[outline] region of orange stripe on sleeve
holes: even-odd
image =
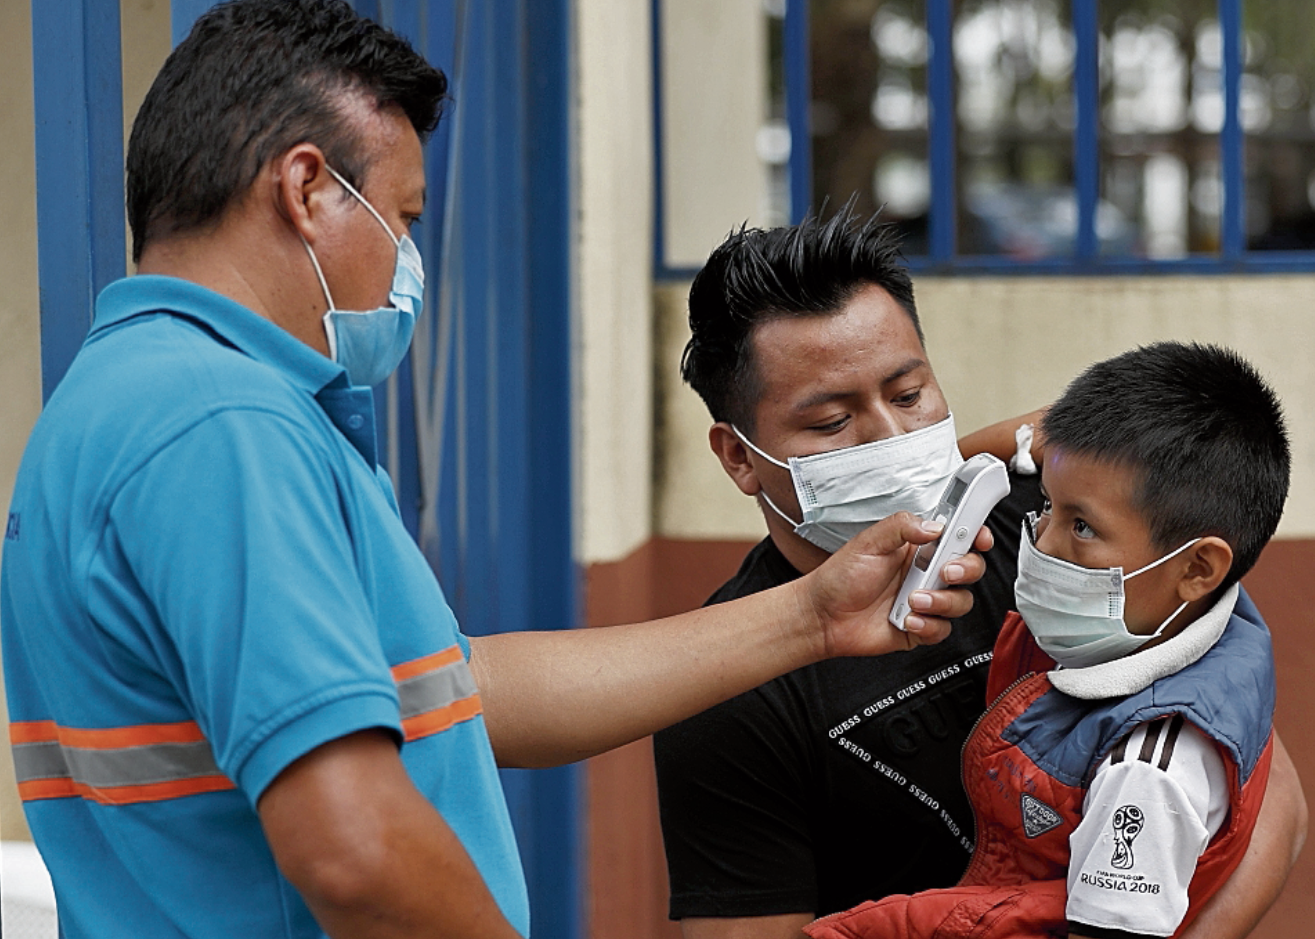
[[[83,749],[121,749],[127,747],[174,743],[181,744],[201,742],[205,739],[198,725],[192,721],[162,724],[150,724],[101,729],[89,729],[60,727],[53,721],[31,721],[10,723],[10,738],[13,745],[54,742],[58,741],[61,745]]]
[[[93,801],[106,805],[123,805],[137,803],[161,801],[204,793],[233,790],[237,786],[229,779],[221,774],[182,780],[128,786],[97,788],[75,783],[79,794]]]
[[[83,749],[120,749],[129,747],[162,744],[182,744],[202,742],[206,740],[196,722],[188,721],[165,724],[147,724],[105,729],[58,728],[59,740],[62,745]]]
[[[19,782],[17,786],[20,799],[25,802],[46,799],[74,797],[79,795],[78,787],[72,779],[67,777],[41,779]]]
[[[58,740],[58,727],[54,721],[11,722],[9,726],[10,740],[13,745],[52,742]]]
[[[405,738],[408,742],[445,731],[456,724],[469,720],[482,713],[482,704],[477,694],[443,707],[428,711],[402,721]]]
[[[23,802],[80,796],[103,805],[123,805],[161,801],[199,794],[232,790],[237,786],[225,776],[218,775],[138,785],[99,788],[80,783],[67,777],[26,781],[18,784],[19,796]]]
[[[400,682],[454,663],[465,659],[459,646],[455,645],[444,650],[392,667],[391,671],[395,681]]]

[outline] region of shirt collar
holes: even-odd
[[[162,312],[197,322],[252,358],[278,370],[296,384],[315,394],[330,386],[336,389],[349,387],[345,369],[274,323],[229,298],[190,281],[159,275],[136,275],[116,281],[103,290],[97,299],[95,318],[87,341],[94,341],[98,335],[127,320],[139,315]]]

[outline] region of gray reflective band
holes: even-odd
[[[403,720],[444,707],[477,694],[478,690],[472,675],[465,661],[459,660],[432,671],[398,682],[397,687],[399,699],[400,715]]]
[[[42,779],[60,778],[69,776],[68,766],[59,742],[50,742],[16,744],[12,748],[15,771],[18,782]]]
[[[224,775],[215,762],[207,741],[188,743],[163,743],[108,749],[93,749],[61,746],[58,742],[25,743],[13,746],[16,777],[19,783],[45,779],[70,778],[77,783],[98,789],[145,785]]]

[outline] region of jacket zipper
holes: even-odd
[[[1037,672],[1027,672],[1013,682],[991,702],[974,723],[961,748],[960,761],[961,783],[969,802],[974,824],[974,847],[968,863],[961,875],[959,882],[963,881],[976,864],[982,843],[980,822],[977,805],[972,798],[966,775],[965,757],[968,746],[984,720],[1008,696],[1020,686],[1036,676]]]

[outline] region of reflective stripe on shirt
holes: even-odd
[[[98,729],[65,728],[52,721],[11,722],[10,733],[18,790],[23,801],[80,796],[106,806],[150,802],[236,788],[234,783],[218,768],[209,744],[195,721]],[[405,740],[411,741],[438,733],[483,712],[476,685],[458,645],[393,667]]]
[[[391,671],[397,684],[403,728],[407,742],[441,732],[458,723],[469,720],[482,713],[482,706],[474,680],[460,648],[455,645],[440,652],[395,666]]]
[[[113,805],[156,801],[235,788],[234,783],[219,770],[207,741],[194,721],[103,729],[62,728],[51,721],[11,722],[10,733],[19,792],[23,801],[80,796],[102,804]]]

